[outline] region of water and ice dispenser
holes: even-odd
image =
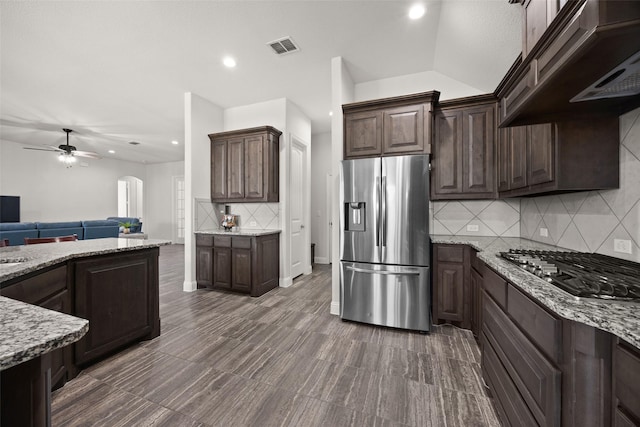
[[[345,205],[345,209],[344,211],[346,216],[345,221],[345,231],[366,231],[365,223],[366,213],[366,202],[346,202]]]

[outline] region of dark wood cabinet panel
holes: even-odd
[[[437,324],[442,323],[450,323],[468,330],[471,326],[471,295],[469,282],[470,278],[469,248],[463,245],[452,245],[436,244],[434,248],[434,281],[432,285],[433,299],[433,322]]]
[[[158,336],[160,331],[157,258],[160,251],[156,248],[151,250],[142,250],[129,253],[97,257],[73,262],[72,266],[75,279],[75,305],[74,315],[87,319],[90,323],[89,331],[75,346],[75,361],[77,365],[85,365],[129,343]]]
[[[227,289],[232,289],[232,257],[231,248],[225,247],[212,247],[213,255],[213,286],[218,288]]]
[[[412,152],[421,153],[425,152],[425,144],[429,144],[429,140],[425,137],[424,126],[424,112],[425,106],[421,104],[414,106],[397,107],[383,111],[383,150],[385,154],[400,153],[410,153]]]
[[[482,297],[483,279],[481,274],[473,267],[470,274],[471,309],[470,328],[476,338],[480,337],[480,332],[482,321]]]
[[[613,426],[640,425],[640,349],[634,347],[620,339],[615,339],[613,349],[613,407],[614,409],[613,420]]]
[[[212,278],[211,283],[205,286],[215,288],[250,294],[252,296],[259,296],[279,286],[279,232],[267,235],[253,236],[209,235],[197,234],[197,241],[201,250],[209,250],[212,254],[212,262],[208,266],[206,262],[196,264],[196,274],[198,278],[203,274],[199,270],[203,268],[210,268]]]
[[[432,173],[432,200],[437,199],[439,195],[448,194],[460,194],[462,191],[463,170],[462,159],[462,113],[459,111],[442,111],[435,114],[435,124],[434,128],[435,132],[433,152],[434,150]]]
[[[567,121],[506,128],[503,132],[507,135],[508,144],[500,144],[500,149],[507,148],[507,153],[499,152],[498,157],[501,163],[497,168],[508,173],[507,179],[500,177],[501,181],[507,181],[509,186],[501,185],[499,194],[500,198],[542,194],[549,194],[576,191],[610,189],[619,188],[619,126],[617,117],[595,117],[585,121]]]
[[[216,141],[211,143],[211,195],[212,199],[228,199],[227,186],[228,179],[227,174],[227,149],[228,145],[226,140]]]
[[[212,267],[213,263],[213,251],[212,247],[210,247],[196,245],[196,277],[197,285],[199,288],[211,286],[213,281],[212,273],[213,271]]]
[[[492,199],[496,197],[496,175],[494,155],[496,143],[496,101],[492,94],[446,101],[440,103],[434,117],[434,136],[432,166],[431,200],[457,199]]]
[[[523,5],[523,47],[522,51],[524,56],[528,55],[536,44],[542,37],[547,28],[557,14],[559,5],[559,0],[526,0]]]
[[[433,109],[433,103],[437,102],[440,93],[435,91],[355,103],[343,105],[344,121],[344,159],[392,155],[429,153],[431,149],[431,113]]]
[[[355,112],[344,116],[345,124],[345,158],[380,155],[382,152],[382,122],[383,124],[382,112],[378,111],[366,111],[362,112]]]
[[[66,347],[55,350],[50,353],[51,367],[50,381],[52,390],[62,387],[67,382],[68,374],[74,368],[72,367],[73,361],[72,346],[66,346]],[[71,300],[69,291],[66,289],[61,292],[51,296],[38,305],[42,307],[55,311],[68,314],[72,313]]]
[[[507,168],[509,172],[509,189],[518,189],[528,186],[527,159],[527,147],[528,131],[527,127],[516,127],[507,129],[508,135],[509,155]]]
[[[499,130],[499,135],[497,147],[497,159],[496,163],[497,179],[497,187],[499,192],[503,192],[508,190],[510,185],[510,177],[511,175],[509,169],[511,164],[509,160],[511,155],[510,146],[510,138],[511,128],[503,128]]]
[[[277,202],[279,198],[279,139],[281,132],[270,126],[218,133],[209,135],[211,142],[211,199],[215,202]]]
[[[555,179],[555,146],[556,142],[555,135],[555,124],[542,124],[540,125],[533,125],[529,126],[529,142],[528,146],[529,154],[528,181],[529,185],[541,184],[551,182]]]

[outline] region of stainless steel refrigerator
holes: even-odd
[[[429,186],[428,155],[412,155],[406,156],[373,158],[341,161],[341,271],[340,280],[341,303],[340,314],[342,319],[413,330],[430,331],[430,289],[429,268],[430,264],[428,202]]]

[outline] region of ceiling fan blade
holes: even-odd
[[[25,149],[29,150],[46,151],[53,152],[62,151],[58,149],[56,149],[43,148],[27,147],[22,147]]]
[[[101,159],[102,157],[96,153],[92,152],[80,151],[76,150],[72,152],[74,156],[81,157],[96,159]]]

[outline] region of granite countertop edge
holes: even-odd
[[[559,250],[570,250],[564,248],[521,238],[511,238],[489,237],[432,235],[430,240],[434,243],[447,244],[458,244],[470,246],[478,251],[477,257],[498,273],[512,282],[520,289],[551,311],[566,319],[576,321],[605,331],[614,334],[640,349],[640,303],[632,302],[600,301],[596,299],[579,299],[559,289],[540,278],[522,270],[509,262],[499,257],[498,253],[513,248]]]
[[[72,242],[49,243],[36,245],[23,245],[0,248],[0,283],[73,259],[106,254],[153,248],[171,244],[170,240],[154,239],[105,238],[101,239],[80,240]],[[17,265],[9,265],[12,261],[17,261]]]
[[[259,236],[273,234],[278,234],[282,231],[278,229],[245,229],[229,231],[226,231],[222,229],[211,229],[209,230],[200,230],[195,232],[195,234],[208,235],[240,236]]]
[[[61,313],[0,296],[0,322],[3,326],[0,338],[0,370],[7,369],[77,341],[85,335],[89,328],[88,320]]]

